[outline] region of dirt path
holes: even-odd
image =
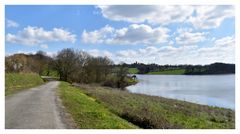
[[[56,90],[60,82],[56,81],[52,81],[43,85],[23,91],[21,92],[5,98],[5,128],[8,129],[22,129],[26,128],[27,129],[48,129],[61,128],[65,128],[68,126],[63,123],[61,116],[61,111],[58,105],[57,100]]]

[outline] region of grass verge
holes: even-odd
[[[230,129],[235,128],[235,112],[229,109],[213,107],[202,105],[181,101],[159,97],[155,97],[151,96],[130,93],[126,91],[114,90],[110,88],[109,89],[98,86],[80,85],[82,91],[86,94],[94,98],[114,113],[138,126],[142,128],[203,128],[214,129],[216,128],[221,129],[226,128]]]
[[[67,112],[71,114],[78,128],[96,129],[100,129],[111,128],[111,129],[118,128],[137,128],[136,126],[123,119],[112,113],[102,105],[100,104],[94,99],[86,95],[80,90],[78,88],[72,87],[69,83],[63,82],[60,83],[59,89],[60,97],[63,103],[63,104],[66,108]]]
[[[22,90],[25,89],[33,87],[44,83],[40,76],[38,74],[32,73],[6,73],[5,76],[5,95],[10,95],[17,92]]]
[[[171,70],[166,70],[162,71],[150,72],[147,74],[151,74],[164,75],[181,75],[185,73],[185,69],[175,69]]]

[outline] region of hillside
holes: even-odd
[[[44,70],[48,69],[48,65],[51,61],[52,59],[43,52],[41,51],[40,51],[35,54],[16,54],[5,57],[5,71],[8,72],[12,72],[19,73],[17,72],[29,73],[33,72],[34,73],[42,74]]]
[[[5,76],[5,95],[10,95],[14,93],[18,92],[24,89],[30,88],[44,83],[40,76],[38,74],[30,73],[6,73]]]

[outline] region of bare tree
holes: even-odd
[[[89,54],[83,51],[75,51],[76,59],[77,57],[76,62],[76,67],[74,73],[72,74],[71,75],[69,79],[72,81],[81,83],[86,82],[86,78],[87,76],[85,72],[84,67],[88,65],[88,60],[92,57]]]
[[[73,73],[75,72],[73,71],[76,71],[77,66],[76,62],[77,64],[77,57],[73,49],[66,48],[68,49],[64,49],[59,52],[58,53],[56,57],[55,58],[54,67],[58,72],[60,76],[60,80],[67,81],[69,81],[68,77]]]
[[[106,80],[108,76],[108,75],[112,73],[111,69],[111,65],[113,65],[113,60],[112,62],[109,58],[105,57],[92,57],[90,58],[89,58],[86,67],[85,65],[85,69],[87,76],[88,83],[89,82],[94,82],[98,83]]]

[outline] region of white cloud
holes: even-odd
[[[125,50],[117,52],[116,57],[117,55],[117,60],[115,61],[122,61],[126,62],[131,63],[136,61],[146,63],[169,64],[182,64],[186,63],[186,59],[190,58],[186,56],[190,51],[196,49],[196,46],[182,46],[178,48],[176,47],[171,46],[167,46],[157,47],[150,46],[148,47],[136,50]]]
[[[41,45],[42,43],[51,42],[56,42],[61,41],[74,43],[76,40],[76,35],[73,34],[63,29],[59,28],[54,28],[50,31],[47,31],[40,27],[33,27],[29,26],[20,31],[18,31],[17,34],[12,34],[8,33],[6,36],[6,41],[10,43],[26,45],[33,46],[37,45]]]
[[[235,40],[234,36],[228,36],[224,37],[220,39],[215,40],[215,44],[216,46],[220,46],[225,47],[234,46],[235,42]]]
[[[102,43],[107,42],[105,41],[109,38],[112,38],[113,34],[112,36],[114,29],[115,31],[115,29],[107,25],[106,26],[98,30],[93,31],[89,32],[88,33],[85,29],[83,32],[81,38],[84,43],[93,43],[91,44],[98,43]]]
[[[234,63],[235,61],[235,55],[234,53],[235,49],[235,45],[234,36],[229,36],[221,38],[213,42],[213,44],[209,44],[209,47],[200,47],[196,45],[178,46],[180,47],[168,46],[162,46],[158,47],[154,46],[148,46],[144,48],[138,49],[130,49],[117,51],[113,53],[114,52],[111,52],[107,51],[109,54],[103,54],[107,52],[106,51],[94,50],[91,51],[91,54],[94,54],[98,56],[107,56],[112,59],[115,63],[119,63],[122,61],[128,63],[132,63],[136,61],[144,63],[170,64],[208,64],[216,62]]]
[[[198,49],[196,56],[196,58],[198,57],[202,57],[202,62],[205,61],[212,61],[219,62],[234,63],[235,61],[235,41],[234,36],[227,36],[216,40],[214,43],[213,47],[207,47]]]
[[[216,62],[234,63],[235,61],[235,41],[234,36],[228,36],[221,38],[217,39],[208,47],[200,47],[196,45],[190,45],[184,46],[184,45],[176,47],[172,46],[162,46],[158,47],[154,46],[148,46],[144,48],[136,49],[118,50],[120,51],[113,52],[106,50],[101,50],[97,49],[87,50],[88,53],[95,57],[102,56],[106,56],[108,57],[116,63],[124,62],[127,63],[139,62],[148,64],[146,63],[168,64],[208,64]],[[20,51],[16,53],[25,53],[29,54],[30,53],[34,54],[37,52],[30,52]],[[52,56],[57,53],[55,52],[47,52],[47,55]],[[11,54],[7,54],[5,55],[9,55]]]
[[[114,55],[112,53],[106,50],[103,50],[101,51],[97,49],[94,49],[86,51],[91,55],[95,57],[99,57],[100,56],[105,57],[105,56],[109,58],[110,58]]]
[[[15,27],[19,27],[19,24],[16,22],[12,20],[6,19],[6,25],[8,28],[12,27],[17,28]]]
[[[41,44],[40,47],[46,49],[48,49],[48,45],[46,44]]]
[[[235,17],[234,16],[234,7],[232,6],[196,6],[195,8],[196,16],[194,16],[190,17],[188,21],[192,23],[194,27],[202,29],[206,29],[215,28],[219,27],[223,21],[224,20],[227,18]]]
[[[153,28],[147,25],[143,24],[133,24],[129,26],[119,29],[115,29],[109,26],[108,25],[98,30],[92,31],[87,32],[85,29],[83,33],[82,34],[82,41],[85,43],[90,43],[95,44],[93,43],[99,44],[103,43],[108,44],[139,44],[137,43],[146,44],[154,44],[165,43],[168,41],[169,35],[169,29],[164,27],[159,27]]]
[[[175,39],[177,44],[184,45],[197,45],[195,44],[203,41],[206,40],[206,33],[202,32],[193,32],[193,30],[191,29],[178,29],[177,31],[178,35]]]
[[[196,57],[204,57],[203,60],[207,60],[211,59],[215,61],[223,62],[227,62],[234,63],[235,57],[235,40],[234,36],[227,36],[222,38],[221,38],[214,41],[214,43],[213,47],[209,47],[201,48],[197,51],[197,53]]]
[[[18,50],[18,51],[10,53],[5,53],[5,56],[9,56],[15,54],[36,54],[36,51],[28,51]]]
[[[133,23],[142,23],[147,22],[150,24],[157,24],[166,25],[172,23],[182,23],[189,22],[196,28],[203,29],[207,29],[219,27],[223,21],[227,18],[235,17],[234,16],[234,7],[232,6],[223,5],[215,6],[190,6],[168,5],[170,6],[162,5],[164,6],[156,5],[108,5],[106,6],[97,6],[100,10],[103,16],[104,17],[111,20],[120,21],[125,21]]]
[[[38,52],[36,51],[30,51],[20,50],[15,52],[9,53],[5,53],[5,56],[9,56],[15,54],[35,54]],[[52,57],[57,54],[57,52],[53,52],[47,51],[46,54],[47,55],[51,57]],[[45,51],[44,50],[44,52],[45,52]]]
[[[155,5],[109,5],[105,6],[98,6],[98,7],[101,11],[102,15],[106,18],[117,21],[125,21],[135,23],[142,23],[146,21],[152,24],[167,24],[177,22],[184,22],[192,13],[194,8],[191,6],[169,6],[163,5],[165,6]]]
[[[124,58],[128,58],[131,57],[132,58],[138,56],[138,52],[135,50],[124,50],[120,51],[116,53],[118,57],[119,56]]]

